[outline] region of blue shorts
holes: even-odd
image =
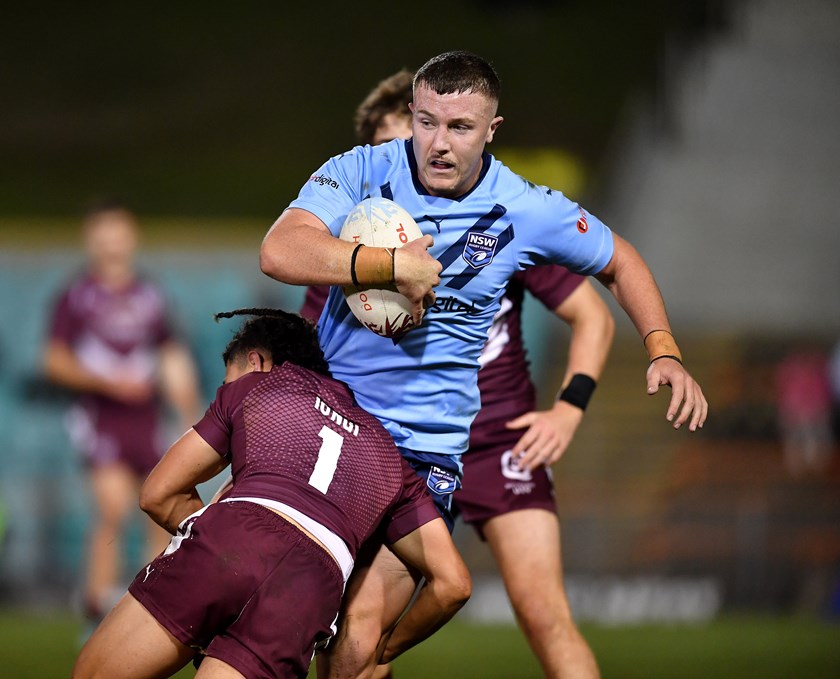
[[[451,534],[454,528],[455,518],[452,512],[453,495],[461,486],[462,469],[459,458],[455,458],[449,455],[416,451],[404,448],[398,448],[401,454],[424,482],[441,516],[444,520]]]

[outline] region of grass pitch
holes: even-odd
[[[835,679],[840,676],[840,623],[832,624],[811,619],[752,617],[727,617],[705,625],[608,627],[583,625],[582,630],[598,659],[604,679],[724,679],[735,678],[788,679],[792,678]],[[394,679],[541,679],[542,673],[517,629],[512,627],[476,625],[455,621],[395,663]],[[82,626],[70,614],[45,614],[0,610],[0,675],[17,679],[43,679],[68,676],[76,654]],[[194,676],[193,668],[186,668],[176,676],[181,679]]]

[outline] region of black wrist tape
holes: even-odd
[[[583,410],[585,410],[597,385],[596,381],[588,375],[578,373],[573,376],[568,384],[557,396],[557,400],[565,401]]]

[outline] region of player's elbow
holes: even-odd
[[[139,505],[140,509],[154,520],[160,519],[165,512],[167,497],[157,485],[150,478],[143,483],[139,495]]]
[[[282,273],[284,269],[284,260],[281,254],[274,248],[270,247],[264,242],[260,249],[259,256],[259,264],[261,272],[266,275],[277,280],[282,280]]]

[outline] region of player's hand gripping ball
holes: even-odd
[[[399,247],[422,236],[422,232],[411,216],[401,207],[392,201],[381,197],[371,197],[362,201],[351,210],[342,227],[340,238],[348,242],[359,243],[369,247]],[[366,327],[375,333],[385,337],[396,337],[415,327],[412,318],[412,307],[408,299],[396,290],[395,285],[387,287],[358,289],[354,286],[347,286],[343,289],[346,301],[355,317]]]

